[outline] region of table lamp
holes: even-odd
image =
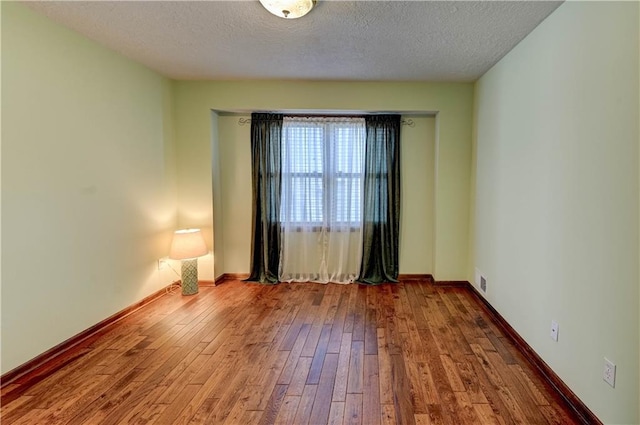
[[[181,273],[181,279],[182,295],[192,295],[198,293],[198,281],[197,258],[207,254],[208,250],[200,229],[186,229],[176,231],[174,234],[169,254],[169,258],[177,260],[182,260]]]

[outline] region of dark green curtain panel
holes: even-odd
[[[374,115],[365,117],[366,123],[365,172],[363,199],[364,203],[363,214],[363,256],[358,283],[373,285],[389,282],[398,282],[399,264],[399,230],[401,193],[400,192],[400,133],[401,117],[397,115]]]
[[[251,142],[253,190],[251,272],[247,281],[251,281],[263,283],[277,283],[280,251],[280,228],[279,217],[281,190],[281,143],[283,115],[279,114],[253,113],[251,117]]]

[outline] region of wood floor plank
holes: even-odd
[[[442,362],[442,355],[438,354],[437,350],[426,350],[428,360],[425,364],[429,367],[428,374],[422,373],[426,378],[423,382],[423,386],[425,393],[429,393],[428,399],[433,399],[437,398],[440,401],[435,405],[439,406],[444,422],[455,424],[460,421],[457,417],[456,412],[452,407],[455,403],[455,397],[447,374]],[[421,337],[426,344],[434,344],[435,339],[431,329],[420,330]],[[435,412],[433,417],[439,417]],[[430,386],[433,382],[433,387]],[[429,405],[434,407],[434,404]]]
[[[391,287],[393,296],[391,300],[395,314],[395,326],[398,332],[402,334],[406,334],[408,332],[407,323],[408,320],[412,320],[412,313],[411,313],[405,298],[402,296],[405,289],[406,288],[395,285]],[[398,346],[400,345],[398,341]]]
[[[203,384],[198,394],[196,394],[190,403],[196,406],[193,414],[189,417],[181,418],[177,418],[176,423],[197,424],[202,424],[206,423],[206,419],[211,415],[220,399],[206,390],[202,391],[205,387]],[[188,413],[187,408],[184,409],[182,414]],[[195,400],[200,394],[199,400]]]
[[[425,329],[429,326],[428,321],[424,314],[422,307],[425,304],[420,302],[424,297],[420,296],[421,292],[417,289],[419,285],[415,284],[406,284],[406,292],[407,296],[405,302],[407,304],[413,315],[414,320],[412,322],[417,329]]]
[[[286,393],[287,389],[287,385],[276,385],[271,394],[264,409],[263,408],[262,414],[260,417],[259,424],[265,425],[269,425],[274,423],[278,415],[281,406],[284,400]]]
[[[295,415],[299,405],[301,397],[299,396],[292,396],[286,395],[283,400],[282,404],[274,423],[278,425],[294,425]]]
[[[338,300],[338,306],[333,323],[332,322],[331,333],[327,349],[327,353],[336,353],[340,352],[345,321],[346,321],[346,316],[348,309],[348,293],[344,292]]]
[[[104,386],[95,388],[96,391],[92,391],[88,393],[83,397],[76,398],[76,394],[70,394],[68,399],[74,402],[73,407],[63,413],[60,414],[59,418],[48,423],[89,423],[87,419],[99,411],[105,412],[111,409],[120,402],[128,397],[133,390],[143,383],[134,379],[138,371],[134,370],[125,374],[121,377],[104,375],[106,378]]]
[[[457,364],[452,360],[451,356],[447,355],[440,355],[440,359],[446,374],[450,386],[453,392],[462,392],[467,391],[463,383],[459,373]]]
[[[379,373],[377,356],[365,354],[364,359],[363,403],[363,423],[369,425],[379,425],[381,420],[380,400],[379,391]]]
[[[511,367],[499,367],[500,362],[503,361],[509,365],[499,353],[486,353],[487,357],[497,371],[505,385],[508,386],[509,392],[517,399],[517,403],[519,407],[524,414],[526,419],[526,423],[546,423],[544,417],[539,410],[534,398],[529,391],[516,376],[513,375]]]
[[[345,402],[333,402],[332,401],[327,424],[330,425],[342,425],[343,421],[345,406]]]
[[[331,331],[331,325],[324,324],[322,328],[313,358],[311,366],[307,379],[307,384],[313,385],[318,384],[323,366],[323,365],[327,351],[328,344]]]
[[[263,364],[262,372],[258,374],[254,373],[247,383],[247,388],[252,390],[249,398],[247,402],[247,410],[264,410],[270,400],[270,395],[277,384],[277,380],[283,369],[288,355],[288,352],[276,352],[275,357],[263,362],[259,360],[257,364]],[[251,379],[256,376],[260,377],[256,380]],[[268,347],[266,353],[270,352]]]
[[[420,361],[405,361],[404,364],[405,372],[409,387],[409,392],[412,408],[413,415],[426,413],[427,399],[425,384],[422,380],[422,375],[419,369]],[[413,343],[411,341],[409,335],[405,335],[405,342],[402,346],[404,360],[414,358],[417,360],[422,360],[424,356],[418,356],[412,357],[416,354],[412,350]]]
[[[20,390],[22,386],[20,384],[16,383],[10,383],[12,384],[7,384],[0,389],[0,396],[4,398],[6,398],[8,394],[9,394],[14,391],[19,390]]]
[[[353,328],[351,332],[353,341],[364,341],[365,331],[366,309],[366,287],[358,284],[357,288],[353,313],[354,320],[353,324]]]
[[[391,404],[384,404],[380,406],[382,411],[381,416],[381,425],[396,425],[397,423],[395,415],[395,407]]]
[[[306,357],[300,357],[297,364],[293,375],[287,391],[287,395],[302,395],[306,384],[308,373],[310,369],[312,361],[312,358]]]
[[[512,373],[527,389],[529,394],[535,401],[536,405],[541,406],[546,406],[550,403],[541,390],[530,378],[523,370],[521,366],[517,364],[514,365],[510,365],[509,367]]]
[[[391,356],[391,383],[393,394],[393,401],[395,409],[395,417],[399,425],[415,425],[415,420],[411,392],[410,382],[406,374],[406,368],[402,355],[397,354]]]
[[[366,303],[364,333],[364,349],[366,355],[373,355],[377,354],[377,311],[376,307],[377,303],[377,287],[367,287],[366,292]]]
[[[363,395],[355,393],[348,393],[346,397],[345,408],[343,422],[346,425],[363,425]]]
[[[71,397],[68,395],[58,397],[58,401],[46,409],[46,413],[42,418],[42,423],[63,423],[73,417],[78,412],[87,406],[90,401],[95,399],[98,392],[101,391],[110,377],[106,375],[96,375],[85,378],[85,385],[80,389],[76,389]]]
[[[242,337],[235,335],[229,335],[220,348],[210,355],[204,365],[203,364],[191,380],[191,383],[196,384],[203,384],[208,381],[211,381],[212,377],[224,376],[225,372],[229,370],[229,368],[233,366],[236,359],[234,353],[236,353],[238,345],[241,344]],[[205,349],[200,353],[204,355]],[[221,383],[224,380],[220,379]]]
[[[247,411],[247,403],[248,397],[243,395],[226,392],[224,394],[216,404],[216,409],[214,413],[213,409],[203,423],[213,422],[214,423],[222,423],[232,425],[239,423]],[[264,413],[261,411],[255,411],[261,414]]]
[[[352,339],[352,333],[342,333],[342,340],[339,352],[338,364],[336,373],[336,377],[333,390],[332,401],[337,402],[342,402],[346,401],[346,393],[347,389]]]
[[[362,393],[363,380],[364,374],[364,341],[360,340],[353,340],[351,346],[351,350],[347,386],[347,393]]]
[[[327,288],[325,292],[325,301],[328,305],[328,309],[324,319],[324,324],[332,324],[336,323],[335,319],[340,305],[341,291],[333,285],[327,285]]]
[[[502,424],[513,424],[515,422],[511,415],[508,406],[504,403],[499,395],[499,388],[491,382],[483,368],[475,356],[468,356],[469,364],[472,368],[475,375],[478,379],[479,386],[482,393],[485,397],[489,406],[493,412],[498,422]]]
[[[547,405],[543,406],[540,406],[540,411],[546,419],[548,424],[553,425],[573,424],[575,421],[568,413],[567,411],[561,408],[557,405]]]
[[[29,425],[33,424],[42,423],[42,418],[46,413],[46,409],[40,409],[34,408],[12,422],[11,423],[18,425]],[[4,423],[9,423],[5,421]]]
[[[74,356],[75,360],[60,367],[53,373],[30,387],[25,389],[22,394],[34,397],[37,404],[33,407],[48,409],[48,404],[52,401],[46,395],[59,393],[68,388],[75,388],[82,383],[82,368],[93,368],[97,365],[101,365],[101,349],[94,352],[84,351],[78,356]],[[109,350],[109,355],[112,356],[114,352],[118,356],[122,354],[122,351],[116,350]]]
[[[314,322],[311,326],[310,330],[300,355],[303,357],[313,357],[315,353],[317,346],[323,327],[323,325]]]
[[[191,399],[196,395],[201,388],[201,385],[187,385],[174,395],[174,399],[164,408],[157,418],[149,418],[150,423],[164,424],[171,425],[175,424],[177,419],[188,404]],[[154,403],[154,407],[164,403],[157,402],[159,403]]]
[[[50,364],[2,388],[0,415],[3,424],[189,424],[353,424],[378,425],[405,424],[454,425],[477,424],[579,424],[557,395],[464,288],[444,288],[414,281],[382,286],[296,284],[262,285],[230,281],[215,287],[201,287],[198,296],[184,297],[178,292],[169,293],[99,333]]]
[[[314,402],[317,389],[317,385],[305,385],[296,414],[294,420],[294,424],[299,425],[304,425],[308,424],[311,417],[311,413]]]
[[[278,380],[278,384],[284,384],[288,385],[291,381],[293,377],[305,342],[309,332],[310,326],[307,324],[303,324],[298,330],[294,343],[291,347],[285,366]]]
[[[391,376],[391,359],[386,339],[386,332],[384,328],[378,328],[377,332],[378,342],[378,362],[379,376],[384,377],[379,380],[379,385],[380,403],[384,405],[392,405],[393,403],[392,381],[386,377]]]
[[[428,414],[415,414],[414,417],[416,425],[431,425],[432,423],[430,418]]]
[[[311,413],[311,417],[315,423],[319,423],[323,424],[327,423],[332,397],[338,362],[338,354],[330,353],[326,355],[323,365],[321,376],[318,383],[315,397]]]
[[[441,404],[431,404],[427,406],[429,422],[434,425],[452,424],[452,420],[446,415],[443,408]],[[457,425],[454,422],[453,425]]]
[[[156,402],[158,403],[167,404],[171,403],[175,397],[175,394],[180,393],[186,386],[191,385],[191,381],[198,372],[202,366],[208,362],[210,358],[210,356],[199,354],[201,353],[194,352],[189,355],[195,355],[195,357],[192,361],[188,363],[178,376],[167,386],[165,391],[159,397]],[[202,384],[194,384],[198,386]]]
[[[489,404],[472,404],[475,411],[479,421],[479,423],[490,425],[496,425],[505,424],[504,420],[498,420],[493,410]]]
[[[192,419],[194,423],[204,423],[203,421],[211,414],[213,407],[219,400],[219,398],[213,398],[203,385],[195,385],[199,390],[186,401],[180,414],[175,417],[173,421],[173,425],[181,425],[188,424]]]
[[[352,333],[354,325],[355,318],[355,314],[356,308],[355,310],[357,292],[356,288],[350,288],[347,292],[348,296],[347,305],[347,311],[345,315],[345,320],[343,330],[344,333]]]
[[[494,391],[494,392],[506,407],[506,411],[516,424],[526,424],[525,415],[519,405],[515,403],[513,395],[511,393],[500,376],[489,361],[487,355],[479,345],[471,344],[471,346],[477,358],[481,368],[483,369]],[[493,397],[491,400],[496,401]]]
[[[6,424],[16,420],[20,417],[26,415],[31,410],[36,409],[33,402],[34,396],[23,395],[6,403],[3,398],[0,408],[0,424],[4,420]]]
[[[419,376],[417,378],[422,385],[424,393],[424,400],[427,405],[436,405],[440,404],[440,399],[437,388],[433,379],[431,372],[431,368],[429,367],[429,363],[425,362],[417,362]]]
[[[456,370],[462,381],[466,392],[469,396],[472,403],[477,404],[487,404],[488,402],[480,386],[478,377],[475,373],[472,367],[467,360],[456,361]]]
[[[82,411],[68,422],[69,425],[82,424],[117,423],[120,417],[124,416],[127,410],[125,409],[118,410],[122,405],[133,406],[137,406],[140,400],[143,398],[144,394],[137,394],[137,389],[145,384],[141,381],[131,381],[119,392],[111,393],[106,401],[101,404],[96,402],[97,407],[96,411],[91,407]]]
[[[474,425],[480,423],[471,401],[469,397],[466,392],[463,391],[459,392],[454,393],[458,411],[458,416],[461,420],[460,425],[466,424],[470,425]]]

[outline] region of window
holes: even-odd
[[[285,117],[283,122],[282,139],[282,201],[279,220],[300,227],[315,227],[331,225],[360,225],[362,213],[362,192],[364,171],[365,119],[348,117],[332,118]]]

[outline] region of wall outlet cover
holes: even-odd
[[[551,328],[550,335],[553,340],[557,342],[558,340],[559,327],[558,323],[554,320],[552,320],[551,324]]]
[[[163,270],[169,268],[168,257],[164,257],[157,260],[158,271],[159,270]]]
[[[615,388],[616,365],[605,357],[604,360],[604,367],[603,380],[609,384],[610,386]]]

